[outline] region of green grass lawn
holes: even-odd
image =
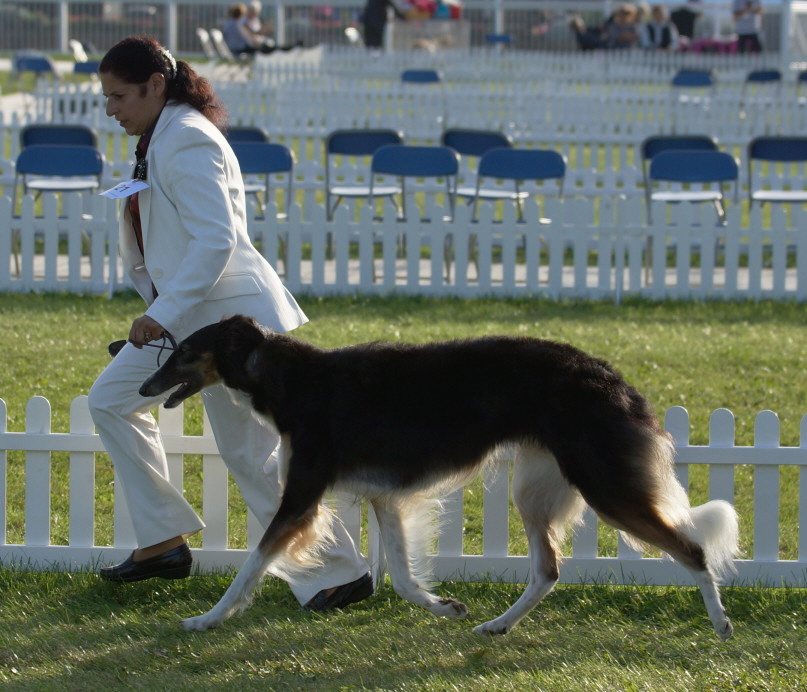
[[[229,575],[200,576],[181,582],[151,582],[122,586],[101,583],[94,574],[23,573],[0,569],[0,684],[19,690],[190,689],[419,690],[797,690],[807,688],[804,589],[726,588],[724,601],[735,626],[735,637],[723,645],[713,634],[696,589],[628,586],[560,586],[508,637],[491,639],[471,634],[470,627],[503,611],[520,594],[521,585],[450,583],[437,588],[469,604],[470,622],[438,620],[395,596],[388,584],[373,598],[338,614],[316,615],[302,612],[283,584],[271,579],[250,609],[209,633],[185,633],[177,620],[211,608],[228,585]],[[423,341],[499,333],[529,335],[567,341],[610,361],[650,399],[660,416],[669,405],[685,405],[692,417],[692,443],[708,442],[708,417],[714,409],[725,406],[736,413],[738,444],[752,444],[755,413],[767,408],[780,413],[783,445],[799,445],[799,423],[807,408],[803,387],[805,328],[804,307],[793,303],[606,303],[392,298],[301,299],[312,322],[296,331],[299,337],[330,348],[375,339]],[[126,336],[130,321],[142,312],[142,302],[131,294],[113,298],[44,295],[0,295],[4,327],[0,334],[0,396],[8,405],[8,430],[25,430],[25,402],[36,394],[52,403],[54,431],[67,431],[70,400],[86,391],[107,360],[106,343]],[[9,542],[22,536],[22,457],[8,453]],[[54,542],[65,541],[65,459],[53,458]],[[797,477],[783,477],[783,515],[792,519],[782,541],[791,557],[797,543]],[[99,544],[109,537],[109,464],[101,457],[98,471]],[[738,506],[753,492],[751,472],[738,470]],[[189,405],[190,430],[199,429],[199,405]],[[478,539],[471,515],[468,540],[472,553]]]

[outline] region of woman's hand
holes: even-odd
[[[146,315],[142,315],[132,322],[128,339],[138,348],[142,348],[142,344],[158,339],[165,330],[159,323]]]

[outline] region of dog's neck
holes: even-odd
[[[297,381],[298,373],[311,372],[314,360],[309,357],[320,351],[316,347],[283,334],[258,332],[242,334],[237,344],[222,348],[217,355],[217,366],[222,379],[227,386],[242,391],[251,396],[254,408],[261,413],[273,417],[282,416],[283,408],[294,393],[287,385]]]

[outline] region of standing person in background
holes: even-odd
[[[406,18],[404,14],[392,0],[368,0],[360,16],[360,20],[363,25],[363,31],[364,43],[367,48],[379,49],[383,47],[383,41],[385,28],[388,20],[388,8],[392,9],[396,17],[402,20]]]
[[[98,67],[108,117],[114,117],[129,136],[138,136],[133,183],[142,188],[125,200],[120,218],[119,247],[124,269],[147,305],[144,313],[132,321],[127,342],[90,388],[88,404],[96,429],[112,460],[129,509],[138,546],[124,563],[100,569],[100,577],[111,582],[134,582],[152,578],[179,579],[189,576],[193,557],[184,539],[204,528],[203,521],[169,480],[166,455],[152,410],[165,400],[165,396],[146,398],[139,394],[140,384],[158,368],[159,348],[143,348],[168,333],[179,342],[197,329],[231,315],[246,314],[275,331],[286,332],[306,323],[306,316],[248,237],[244,185],[236,156],[222,133],[227,114],[208,81],[149,37],[129,37],[110,48]],[[281,491],[276,458],[279,436],[254,414],[248,397],[220,384],[206,388],[201,395],[220,453],[250,509],[265,528],[278,509]],[[334,520],[335,542],[324,547],[322,567],[289,580],[294,595],[310,610],[325,610],[365,599],[373,590],[367,567],[341,523]]]
[[[700,0],[689,0],[687,3],[677,8],[670,14],[670,18],[678,31],[680,44],[685,47],[692,41],[695,35],[695,28],[696,22],[701,13]]]
[[[738,38],[738,51],[742,53],[749,52],[758,53],[762,51],[762,44],[760,36],[762,28],[762,16],[763,10],[760,0],[733,0],[733,15],[735,23],[735,28]]]
[[[662,5],[655,5],[651,8],[649,21],[643,24],[640,39],[640,45],[644,48],[650,49],[673,50],[677,50],[679,46],[679,39],[678,32],[674,24],[670,20],[666,8]]]

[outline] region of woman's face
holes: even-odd
[[[165,80],[163,74],[153,73],[145,84],[134,84],[123,81],[112,73],[100,73],[103,94],[107,100],[106,107],[106,114],[111,117],[115,117],[128,135],[140,135],[147,131],[159,115],[165,103]]]

